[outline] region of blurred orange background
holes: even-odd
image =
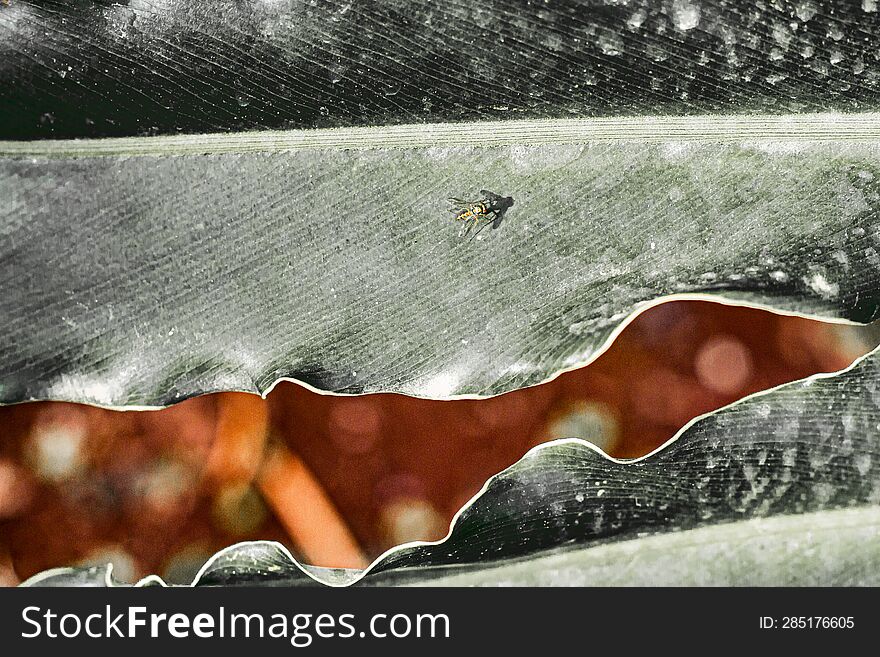
[[[663,444],[691,419],[754,392],[817,373],[840,370],[874,346],[876,331],[712,303],[677,301],[658,305],[642,313],[594,363],[538,386],[483,400],[431,401],[390,394],[344,397],[318,394],[292,383],[280,383],[265,400],[246,393],[223,393],[192,399],[160,411],[113,411],[67,403],[43,402],[0,408],[0,585],[14,585],[43,569],[66,565],[114,562],[115,576],[128,582],[155,572],[172,582],[189,583],[199,566],[216,550],[245,539],[279,540],[304,561],[315,565],[361,567],[392,546],[411,540],[442,538],[454,514],[481,488],[486,479],[518,460],[530,447],[558,437],[582,437],[620,458],[641,456]]]

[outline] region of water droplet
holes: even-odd
[[[775,41],[784,48],[788,48],[793,36],[788,27],[781,23],[777,23],[773,28],[772,34]]]
[[[672,8],[672,15],[673,21],[677,28],[682,31],[688,31],[698,26],[700,18],[700,7],[692,4],[687,0],[674,0]]]
[[[795,10],[797,17],[803,22],[807,22],[814,17],[818,10],[816,3],[811,0],[807,0],[798,3]]]
[[[810,277],[805,277],[804,282],[815,292],[823,298],[827,299],[835,297],[839,294],[839,285],[828,281],[821,272],[816,272]]]
[[[622,39],[616,34],[610,33],[601,36],[598,42],[599,47],[603,54],[614,56],[621,54],[622,44]]]
[[[646,18],[646,12],[640,9],[633,14],[627,21],[627,25],[632,29],[637,29],[642,26]]]
[[[401,91],[402,86],[399,82],[395,82],[387,85],[383,90],[383,96],[387,97],[396,95]]]

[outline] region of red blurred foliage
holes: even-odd
[[[868,347],[857,342],[857,330],[752,309],[700,302],[672,302],[653,307],[639,316],[595,362],[542,385],[483,400],[431,401],[390,394],[343,397],[317,394],[291,382],[279,384],[266,401],[241,393],[226,393],[190,400],[158,412],[122,412],[64,403],[34,403],[0,409],[5,434],[0,447],[0,585],[14,583],[44,569],[93,559],[122,561],[121,576],[130,578],[156,571],[182,581],[211,553],[238,540],[277,539],[316,565],[359,566],[402,540],[442,538],[453,515],[491,476],[519,459],[529,448],[554,437],[572,435],[593,439],[615,457],[636,457],[656,449],[692,418],[754,392],[819,372],[841,370]]]

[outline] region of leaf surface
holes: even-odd
[[[502,393],[546,380],[563,370],[589,362],[635,311],[670,295],[700,295],[829,318],[866,322],[877,317],[880,294],[880,143],[867,119],[824,116],[791,127],[784,119],[678,119],[679,138],[631,142],[625,122],[598,139],[595,122],[549,123],[548,133],[569,143],[530,144],[521,125],[499,135],[500,146],[473,145],[479,127],[448,127],[447,138],[471,144],[438,146],[429,126],[405,130],[406,148],[375,147],[383,129],[366,129],[374,142],[360,148],[351,132],[309,134],[335,143],[314,148],[287,133],[210,142],[154,138],[107,141],[0,143],[0,236],[0,314],[7,338],[0,352],[0,401],[55,399],[122,407],[162,406],[193,395],[222,390],[265,392],[281,377],[295,378],[320,390],[345,393],[396,392],[435,398]],[[445,201],[450,196],[476,198],[482,188],[514,199],[499,226],[464,241]],[[700,138],[704,125],[719,134],[730,127],[724,140]],[[194,143],[208,150],[200,155],[188,150]]]
[[[880,16],[872,2],[814,2],[742,3],[735,0],[620,1],[528,3],[515,0],[354,3],[347,0],[266,2],[262,0],[127,1],[13,0],[0,6],[0,138],[88,137],[480,120],[500,118],[552,118],[640,114],[777,113],[877,110],[880,66],[875,54]]]

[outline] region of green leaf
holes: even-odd
[[[196,394],[233,389],[264,393],[285,376],[326,391],[350,393],[389,391],[434,398],[496,394],[534,384],[591,360],[634,313],[659,300],[684,296],[741,302],[822,317],[867,322],[877,317],[880,304],[880,163],[874,115],[849,117],[815,116],[793,120],[768,117],[549,122],[535,135],[526,124],[383,128],[341,131],[0,144],[0,276],[6,293],[0,303],[8,346],[0,352],[0,401],[56,399],[126,407],[161,406]],[[514,199],[498,227],[463,240],[445,199],[451,196],[478,199],[482,188]]]
[[[0,224],[0,316],[6,336],[0,355],[0,403],[57,399],[128,408],[158,407],[201,393],[233,389],[265,393],[282,377],[340,393],[392,391],[433,398],[496,394],[537,383],[592,360],[638,311],[668,298],[705,298],[842,321],[869,322],[880,316],[880,183],[876,38],[880,14],[856,3],[755,6],[747,12],[734,0],[594,5],[566,1],[530,8],[499,0],[473,7],[443,0],[425,5],[201,0],[193,3],[15,2],[0,8]],[[462,514],[444,544],[400,547],[364,574],[302,567],[274,542],[233,546],[208,563],[196,584],[275,583],[469,583],[661,583],[682,575],[681,583],[876,583],[878,368],[876,352],[846,373],[774,390],[698,420],[662,451],[633,463],[614,462],[578,440],[548,443],[496,477]],[[461,239],[445,198],[479,199],[482,188],[513,199],[501,222],[469,242]],[[112,568],[51,571],[39,583],[113,584]],[[712,564],[681,571],[682,561]],[[602,569],[609,558],[626,565]]]
[[[572,116],[839,111],[877,110],[880,71],[875,48],[880,16],[867,2],[750,3],[746,11],[738,0],[682,0],[674,3],[564,0],[529,4],[512,0],[355,3],[348,0],[266,2],[262,0],[200,0],[196,2],[13,0],[0,6],[0,138],[88,137],[145,134],[485,120],[495,118],[560,118]]]

